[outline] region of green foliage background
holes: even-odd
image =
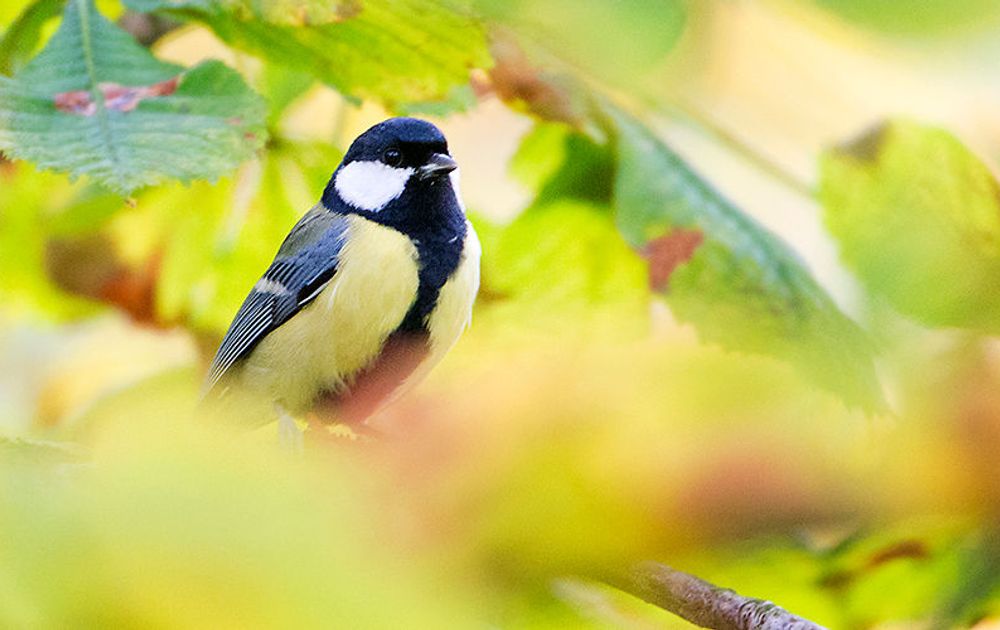
[[[987,626],[1000,616],[1000,467],[1000,365],[997,350],[1000,200],[990,113],[973,148],[946,126],[902,115],[831,135],[803,183],[762,147],[717,124],[706,103],[725,28],[776,28],[809,60],[802,32],[827,45],[862,42],[874,58],[951,53],[980,70],[1000,18],[990,2],[769,2],[752,9],[730,3],[651,0],[628,3],[466,0],[21,0],[0,5],[0,538],[0,627],[675,627],[686,623],[601,583],[633,562],[652,558],[782,606],[831,628]],[[514,120],[523,130],[507,167],[525,199],[512,219],[469,204],[484,246],[483,285],[472,329],[425,385],[377,419],[389,438],[365,443],[339,432],[320,436],[301,459],[279,451],[272,426],[250,434],[223,430],[197,409],[199,378],[227,323],[293,223],[314,203],[362,119],[425,114],[449,130],[474,124],[477,154],[497,154],[502,143],[492,125]],[[781,236],[726,187],[735,170],[700,168],[681,128],[800,199],[775,211],[784,226],[803,208],[816,210],[846,272],[848,290],[836,290],[806,251],[815,241]],[[794,101],[806,89],[779,80],[776,89]],[[762,64],[751,75],[765,85],[774,70]]]

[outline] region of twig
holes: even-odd
[[[821,626],[790,613],[768,601],[742,596],[729,589],[718,587],[696,577],[655,562],[644,562],[635,566],[630,573],[614,585],[619,588],[679,616],[696,625],[715,630],[824,630]]]

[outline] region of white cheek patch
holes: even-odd
[[[376,213],[402,194],[409,179],[415,172],[413,168],[395,168],[376,161],[354,161],[342,167],[336,176],[335,189],[343,201],[356,208]]]
[[[460,182],[459,169],[454,169],[449,175],[449,176],[454,193],[459,206],[463,212],[467,212],[462,198],[460,186]]]

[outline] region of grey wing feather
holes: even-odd
[[[335,274],[348,227],[347,218],[318,205],[303,217],[285,239],[274,261],[244,301],[225,335],[209,370],[204,389],[207,394],[219,382],[234,365],[247,356],[266,335],[281,325],[316,297]]]

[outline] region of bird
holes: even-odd
[[[457,161],[450,154],[445,136],[434,124],[417,118],[395,117],[376,124],[354,139],[317,202],[294,226],[279,247],[276,256],[247,295],[224,336],[209,368],[202,396],[216,400],[240,394],[258,404],[269,403],[272,413],[254,413],[242,421],[258,427],[277,419],[283,440],[302,443],[295,419],[319,410],[350,426],[363,425],[376,411],[418,381],[449,351],[469,324],[479,284],[481,248],[460,196]]]

